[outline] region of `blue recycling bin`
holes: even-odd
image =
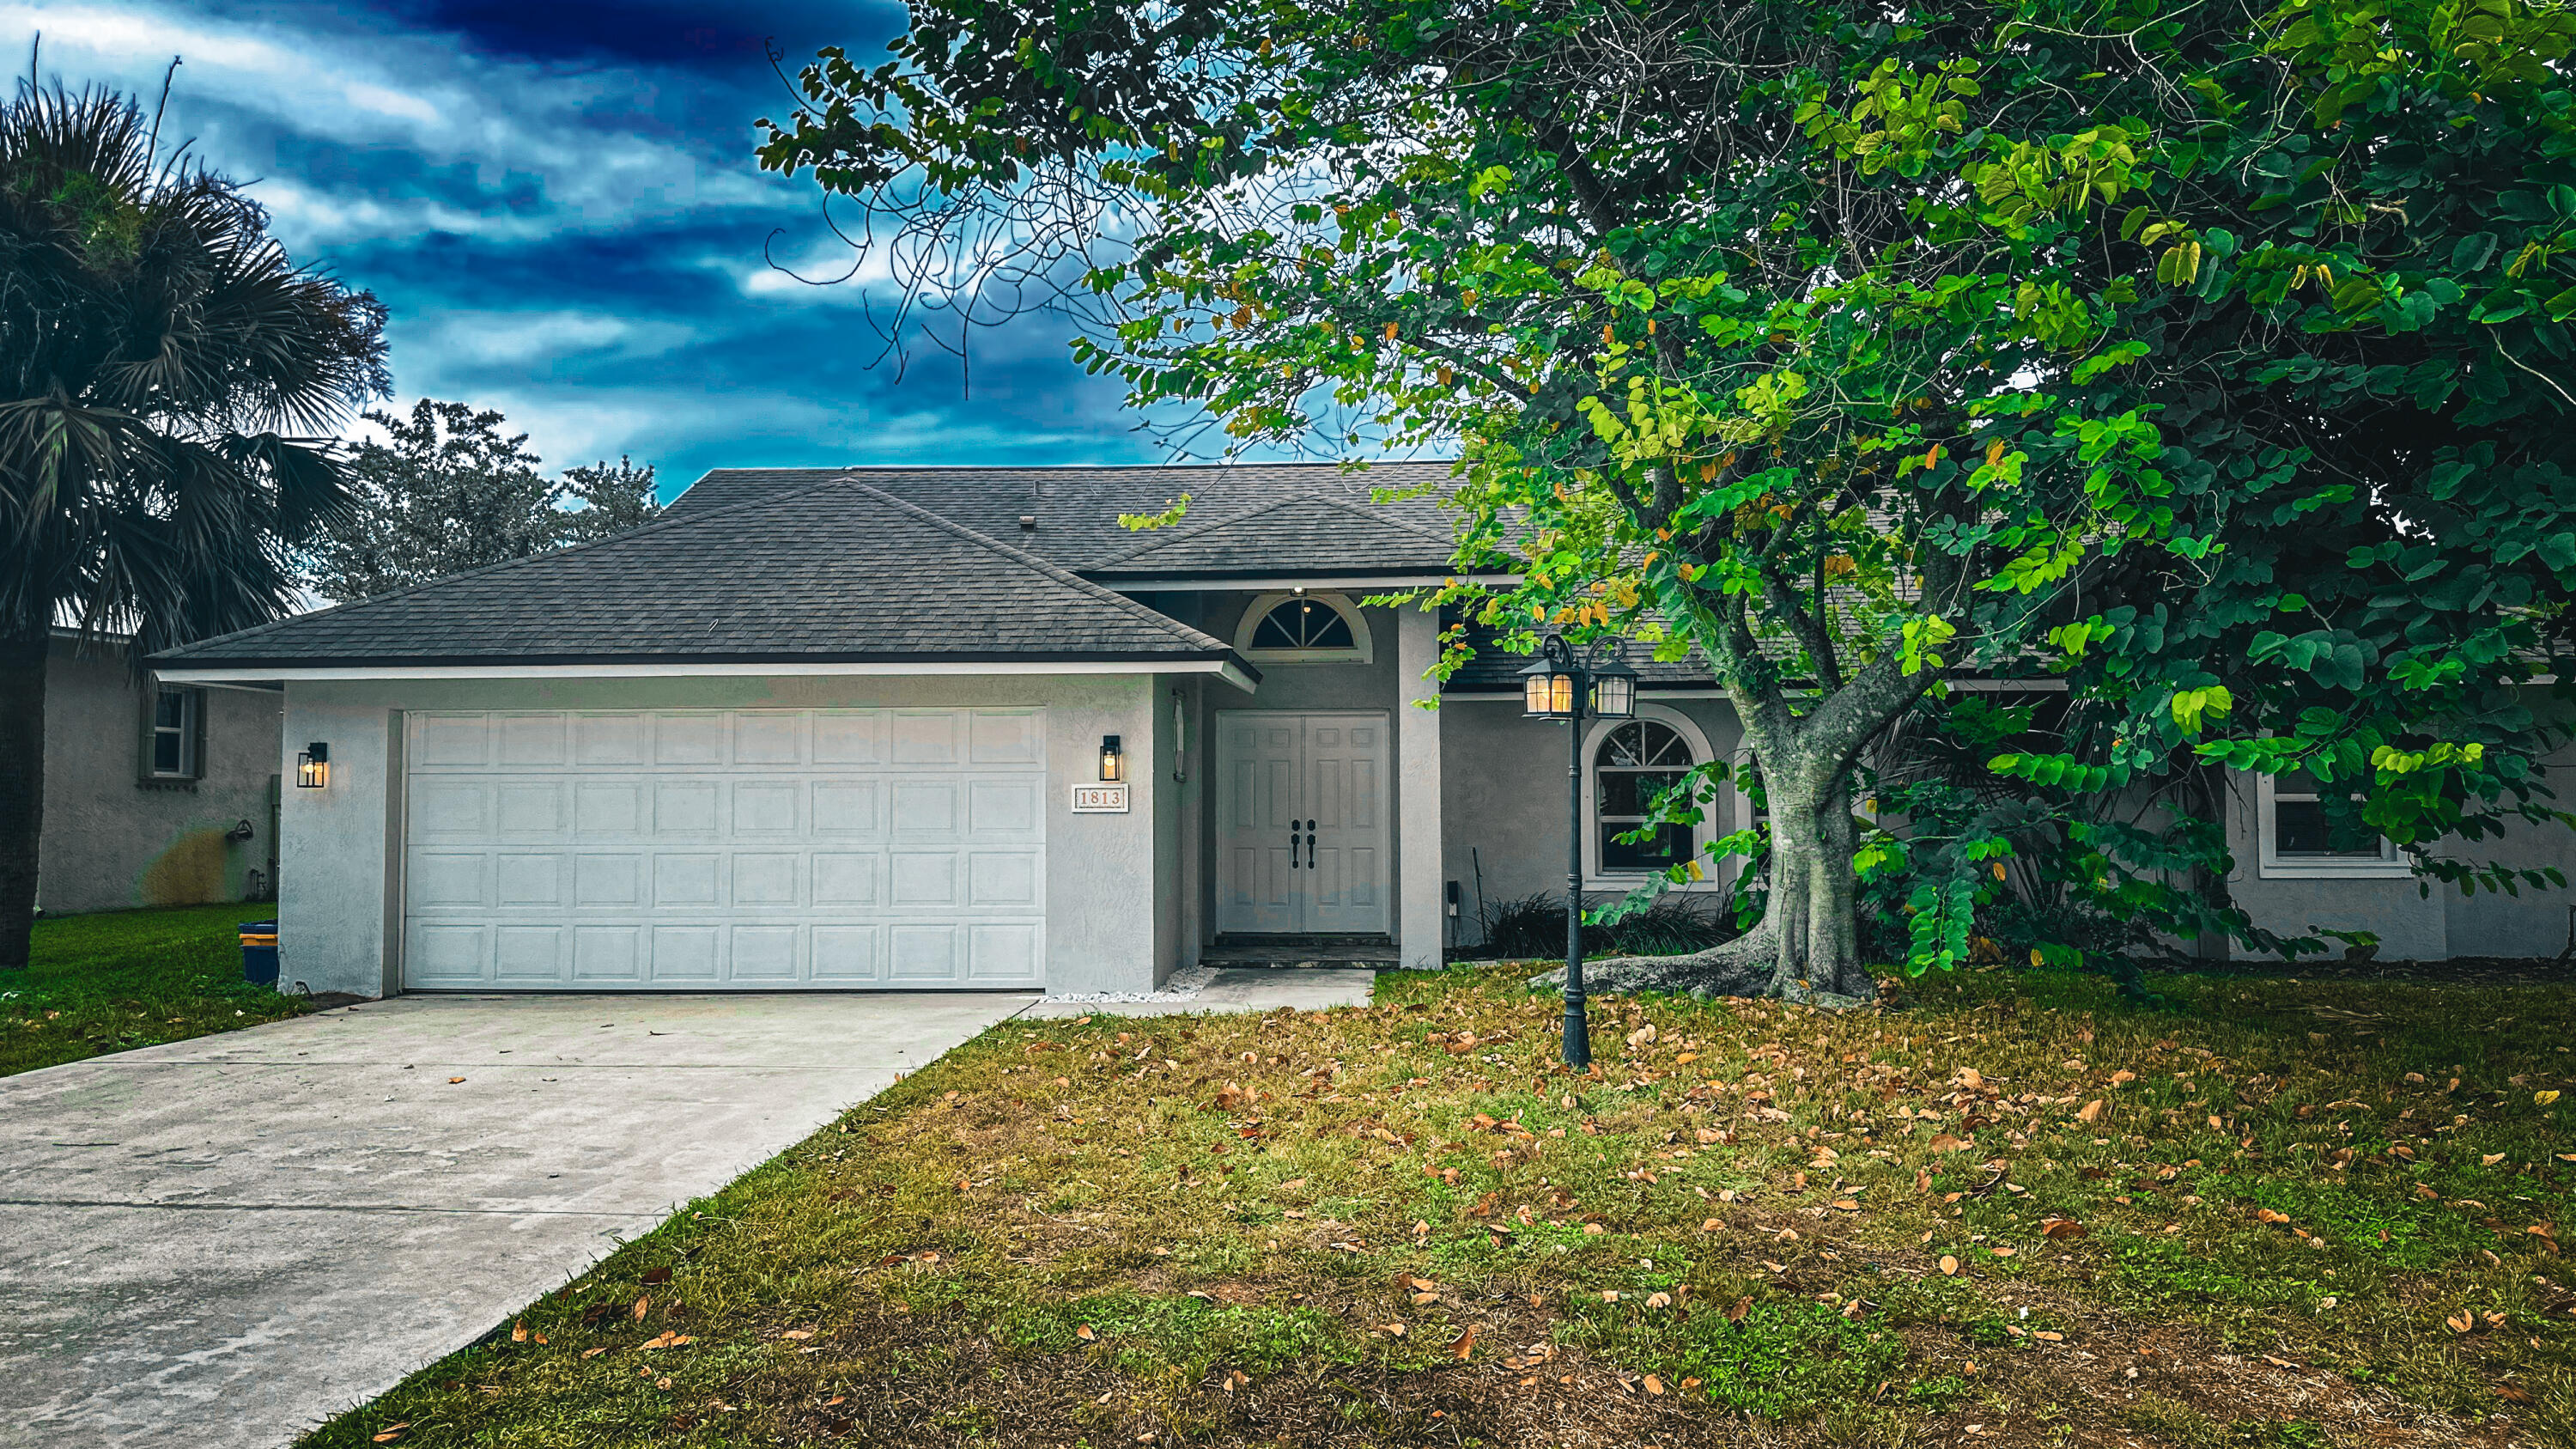
[[[243,978],[247,983],[274,986],[279,976],[277,921],[239,923]]]

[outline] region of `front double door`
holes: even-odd
[[[1388,719],[1382,712],[1219,711],[1217,715],[1217,929],[1232,933],[1384,934],[1388,929]]]

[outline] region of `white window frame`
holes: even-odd
[[[203,778],[202,760],[198,758],[205,702],[203,689],[156,683],[147,704],[146,743],[150,753],[144,764],[146,778],[153,781],[193,782]],[[180,722],[175,726],[163,726],[159,720],[158,700],[165,693],[176,694],[182,699]],[[158,743],[165,733],[177,736],[179,768],[173,770],[160,769]]]
[[[1263,593],[1255,597],[1240,620],[1232,643],[1237,653],[1254,664],[1263,666],[1337,664],[1367,664],[1373,661],[1373,640],[1361,609],[1345,595],[1337,592],[1289,590]],[[1351,648],[1294,649],[1254,648],[1251,642],[1261,623],[1278,607],[1292,601],[1319,604],[1338,614],[1349,628],[1353,643]]]
[[[1583,864],[1586,890],[1626,892],[1646,882],[1657,873],[1650,869],[1604,870],[1601,861],[1600,781],[1598,762],[1600,749],[1611,730],[1632,721],[1589,719],[1583,746]],[[1704,730],[1687,713],[1652,702],[1639,702],[1633,719],[1650,721],[1674,730],[1692,752],[1695,767],[1717,757]],[[1710,841],[1725,832],[1708,816],[1715,802],[1702,802],[1703,820],[1691,829],[1690,859],[1698,860]],[[1701,880],[1670,886],[1670,890],[1695,892],[1722,891],[1728,883],[1718,872],[1711,871]]]
[[[2383,837],[2380,841],[2380,855],[2376,860],[2355,855],[2342,857],[2282,856],[2278,850],[2277,821],[2278,777],[2269,773],[2257,773],[2255,783],[2258,877],[2266,879],[2375,879],[2408,878],[2414,874],[2411,863],[2402,858],[2395,845]],[[2295,802],[2318,798],[2309,791],[2292,791],[2287,797]]]

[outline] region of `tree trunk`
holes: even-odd
[[[40,624],[0,638],[0,970],[24,969],[29,961],[31,930],[36,906],[44,775],[44,737],[48,630]]]
[[[1875,998],[1876,984],[1860,961],[1856,915],[1856,880],[1851,863],[1856,843],[1847,790],[1838,777],[1823,790],[1804,789],[1790,771],[1765,772],[1770,828],[1770,870],[1765,918],[1744,936],[1705,951],[1673,957],[1616,957],[1585,963],[1587,992],[1610,994],[1650,991],[1688,992],[1705,996],[1774,996],[1819,1004],[1858,1005]],[[1561,985],[1562,970],[1533,980],[1533,985]]]

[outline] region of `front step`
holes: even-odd
[[[1381,969],[1394,967],[1400,959],[1393,941],[1384,936],[1266,935],[1221,934],[1214,945],[1204,949],[1199,963],[1222,969]]]

